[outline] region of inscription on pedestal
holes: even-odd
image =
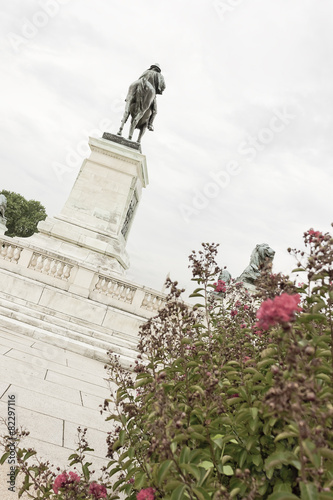
[[[133,196],[128,209],[124,223],[121,232],[125,239],[127,235],[129,230],[130,224],[134,214],[135,210],[136,207],[138,203],[138,199],[136,193],[134,192]]]

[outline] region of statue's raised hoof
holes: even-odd
[[[118,136],[121,136],[122,134],[121,130],[120,132],[119,130],[117,133]]]

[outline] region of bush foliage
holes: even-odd
[[[218,246],[203,243],[203,249],[190,255],[190,265],[197,287],[191,297],[198,297],[198,304],[193,308],[185,304],[176,283],[168,282],[169,294],[164,308],[141,328],[138,357],[132,374],[123,369],[117,356],[110,354],[109,376],[118,388],[103,405],[114,428],[108,435],[108,467],[102,483],[107,486],[109,500],[119,491],[129,500],[182,499],[215,500],[219,499],[322,500],[333,498],[333,336],[332,314],[333,294],[333,253],[331,236],[311,229],[304,234],[305,251],[289,250],[297,259],[297,273],[303,273],[305,283],[297,284],[281,274],[263,273],[257,285],[257,295],[250,294],[243,285],[234,281],[226,284],[217,281],[219,270],[215,261]],[[44,498],[82,498],[66,496],[66,486],[58,494]]]
[[[39,201],[26,199],[21,195],[17,193],[5,190],[1,190],[0,194],[6,195],[7,201],[7,208],[5,213],[7,229],[6,236],[15,237],[15,236],[22,237],[28,237],[37,232],[37,226],[40,221],[44,220],[47,216],[44,205],[43,207]]]

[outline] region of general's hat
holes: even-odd
[[[153,64],[152,64],[149,69],[155,68],[158,69],[159,72],[161,72],[161,69],[159,64],[157,63]]]

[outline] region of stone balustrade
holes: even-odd
[[[60,260],[38,253],[34,252],[31,258],[30,262],[28,266],[29,268],[47,275],[52,277],[61,279],[67,281],[69,280],[73,266],[70,265]]]
[[[152,293],[146,292],[143,299],[141,306],[142,308],[147,310],[156,312],[163,307],[163,306],[165,302],[165,298],[162,296],[157,295]]]
[[[79,264],[76,265],[58,258],[50,252],[40,252],[31,247],[28,240],[26,244],[22,240],[17,244],[13,242],[11,238],[5,236],[0,239],[0,259],[7,261],[5,269],[10,270],[12,263],[20,266],[20,273],[32,279],[35,271],[39,274],[38,281],[43,281],[47,284],[102,303],[115,306],[117,302],[122,303],[121,308],[144,317],[149,317],[163,307],[165,303],[165,296],[142,286],[137,286],[125,280],[101,274]]]
[[[116,299],[127,303],[132,304],[135,293],[137,288],[115,279],[111,278],[101,275],[98,276],[98,281],[95,286],[95,290]]]
[[[10,262],[17,263],[19,261],[23,247],[13,244],[10,243],[4,240],[0,239],[0,246],[1,244],[0,253],[0,257],[5,260]]]

